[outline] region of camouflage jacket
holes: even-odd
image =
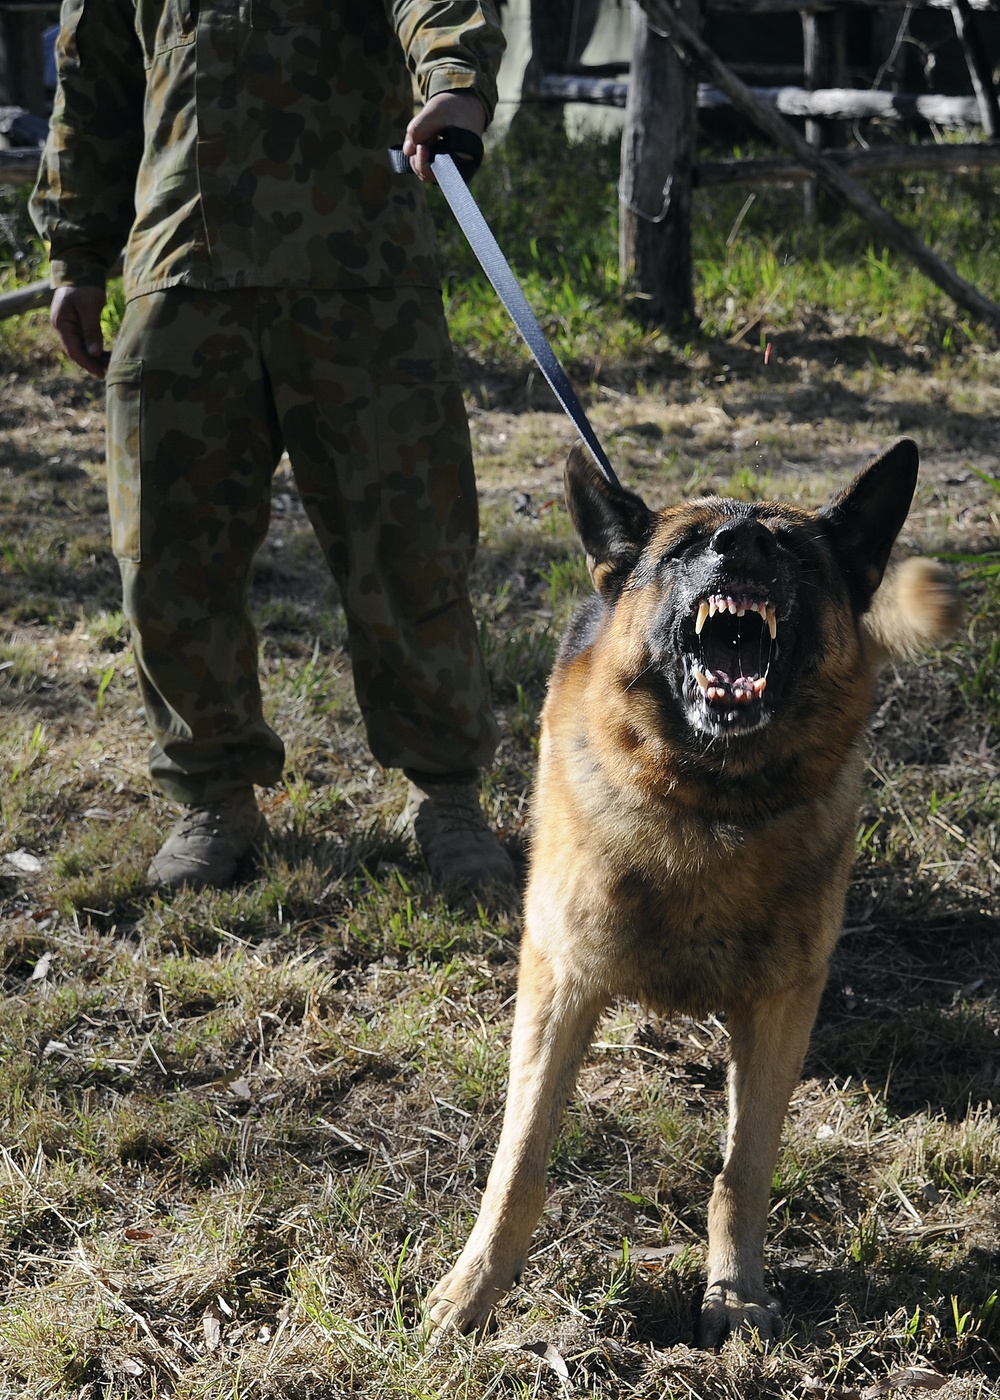
[[[301,286],[346,289],[380,285],[436,286],[439,282],[430,218],[417,179],[392,173],[386,148],[400,142],[412,111],[414,79],[423,101],[445,90],[471,90],[491,115],[496,101],[495,75],[504,45],[493,0],[64,0],[58,45],[59,87],[31,211],[37,227],[50,244],[52,279],[56,285],[101,285],[124,247],[126,294],[133,296],[179,284],[217,290],[243,286]]]

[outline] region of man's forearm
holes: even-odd
[[[441,93],[464,91],[474,95],[482,105],[489,123],[497,102],[496,77],[505,42],[493,0],[391,0],[391,16],[410,68],[425,102]]]
[[[131,0],[69,0],[63,7],[57,54],[59,80],[50,129],[30,207],[33,220],[50,247],[52,281],[56,285],[100,287],[119,256],[134,216],[134,187],[143,145],[142,114],[145,80],[142,56],[134,26],[134,10]]]

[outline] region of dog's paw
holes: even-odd
[[[698,1345],[707,1350],[717,1350],[730,1335],[741,1335],[749,1340],[756,1334],[763,1343],[776,1339],[781,1333],[780,1305],[765,1295],[758,1300],[744,1300],[731,1290],[715,1285],[707,1290],[702,1307],[698,1327]]]
[[[494,1309],[508,1290],[484,1278],[472,1276],[454,1268],[435,1287],[426,1300],[425,1314],[432,1328],[436,1330],[450,1329],[465,1334],[487,1330],[492,1321]]]

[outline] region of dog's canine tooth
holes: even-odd
[[[710,681],[709,676],[697,668],[693,668],[694,677],[703,693],[707,693]]]
[[[777,627],[777,623],[776,612],[773,606],[767,605],[764,616],[767,623],[772,642],[776,639]]]
[[[695,626],[695,631],[696,635],[700,635],[706,621],[712,614],[711,604],[707,601],[702,601],[699,606]]]

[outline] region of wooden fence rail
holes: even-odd
[[[905,123],[921,120],[949,130],[966,130],[982,125],[977,97],[908,94],[852,89],[826,89],[811,91],[800,86],[784,85],[750,90],[785,116],[842,120],[875,119],[890,123]],[[623,108],[627,106],[628,82],[577,75],[547,74],[539,80],[537,91],[542,98],[562,102],[579,102]],[[730,96],[713,86],[702,82],[697,89],[698,110],[713,110],[733,105]]]
[[[0,294],[0,320],[47,306],[52,301],[53,289],[49,280],[40,281]]]
[[[760,14],[770,14],[815,13],[829,11],[837,4],[839,0],[709,0],[704,8],[707,13],[751,15]],[[851,4],[859,8],[904,10],[918,4],[926,8],[946,10],[953,10],[954,0],[850,0]],[[974,11],[988,12],[996,10],[996,0],[969,0],[969,8]]]
[[[39,149],[0,149],[0,185],[33,185],[37,176],[41,153]]]
[[[964,173],[995,167],[998,162],[998,150],[983,143],[925,144],[904,147],[884,146],[863,150],[831,150],[824,153],[828,161],[850,173],[861,176],[891,172],[917,172],[935,170]],[[700,162],[693,172],[693,182],[698,187],[728,184],[792,183],[815,178],[813,171],[787,157]]]

